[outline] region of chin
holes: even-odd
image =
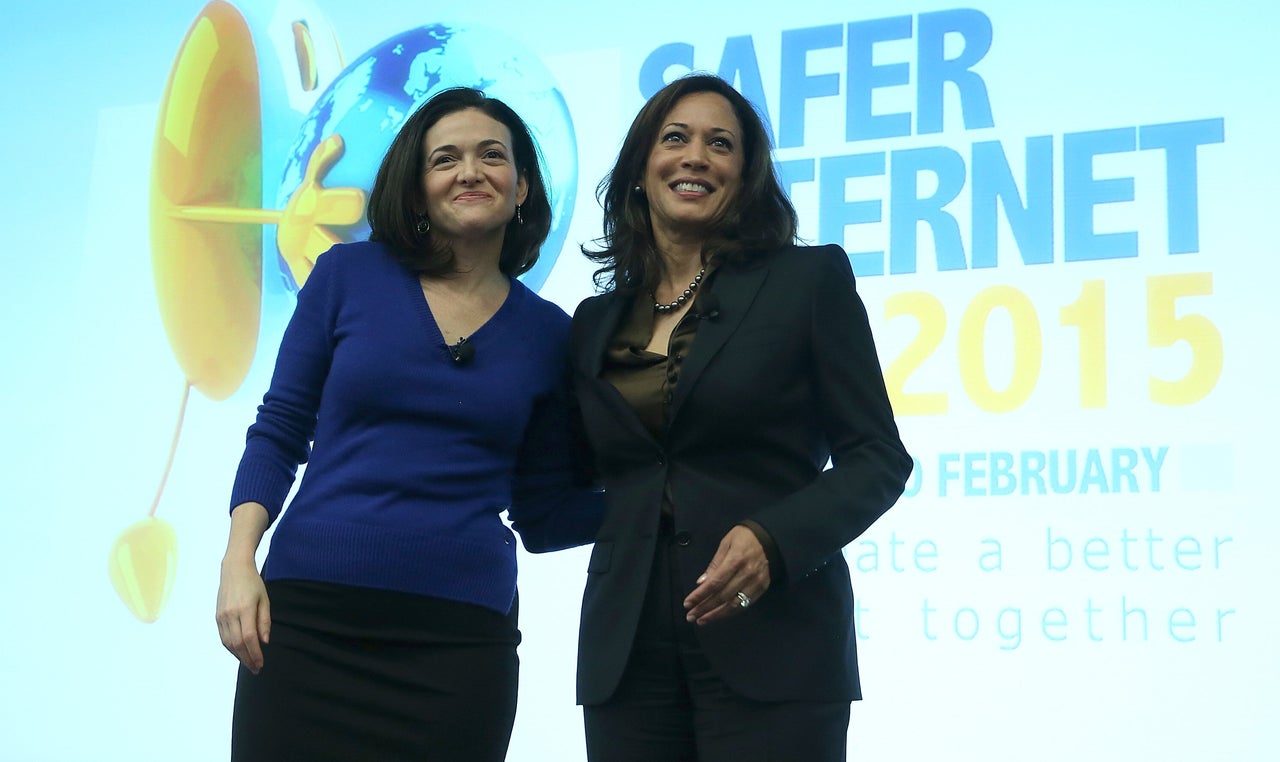
[[[462,225],[455,229],[446,232],[449,238],[457,240],[477,240],[489,238],[496,236],[500,237],[505,233],[506,224],[491,224]]]

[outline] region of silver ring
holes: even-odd
[[[741,591],[738,591],[736,594],[740,607],[745,608],[751,605],[751,598]]]

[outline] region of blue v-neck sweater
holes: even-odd
[[[516,560],[512,533],[499,517],[504,510],[529,551],[547,551],[591,542],[604,509],[601,494],[575,485],[574,450],[570,434],[565,361],[570,320],[564,312],[513,279],[505,302],[489,321],[468,338],[476,353],[466,364],[455,363],[432,316],[416,275],[400,265],[380,243],[339,244],[317,259],[283,337],[272,382],[251,428],[232,492],[231,507],[253,500],[264,505],[276,526],[263,572],[264,579],[306,579],[430,595],[508,611],[515,595]],[[308,463],[294,499],[280,516],[300,463]]]

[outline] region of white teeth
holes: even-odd
[[[697,183],[689,182],[680,182],[675,185],[674,188],[677,192],[710,192],[707,187]]]

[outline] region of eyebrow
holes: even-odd
[[[715,133],[724,133],[734,137],[737,137],[733,131],[727,128],[719,127],[711,127],[711,131]],[[671,122],[664,125],[664,129],[668,127],[678,127],[687,130],[691,129],[688,124],[679,122]]]
[[[481,141],[476,144],[477,148],[487,148],[496,145],[509,152],[510,150],[503,141],[496,139],[487,139]],[[428,158],[438,153],[442,152],[451,151],[456,152],[458,149],[457,145],[449,144],[435,148],[428,154]]]

